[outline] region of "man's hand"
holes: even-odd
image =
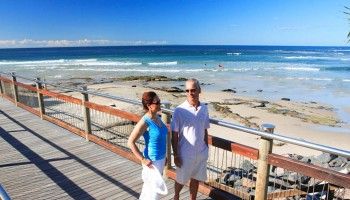
[[[179,156],[175,156],[174,158],[174,162],[176,166],[177,167],[181,168],[182,164],[182,161],[180,157]]]

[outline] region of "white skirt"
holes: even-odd
[[[160,194],[164,195],[168,193],[168,191],[164,181],[162,177],[162,175],[165,163],[165,158],[160,160],[154,161],[152,161],[153,169],[148,167],[149,166],[142,165],[143,168],[142,173],[142,178],[144,183],[142,189],[142,191],[139,198],[141,200],[157,200],[160,198]]]

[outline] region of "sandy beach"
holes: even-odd
[[[261,124],[267,123],[275,125],[275,134],[283,135],[346,150],[350,150],[350,129],[348,124],[342,122],[333,108],[329,105],[324,105],[317,102],[297,102],[290,100],[269,101],[238,95],[232,91],[207,91],[205,83],[202,88],[201,100],[207,103],[210,111],[210,117],[257,129],[259,128]],[[88,84],[88,89],[116,96],[139,100],[143,92],[151,90],[156,91],[163,102],[167,101],[171,103],[171,108],[175,107],[185,100],[185,93],[180,91],[184,89],[184,81],[155,81],[135,80],[131,81],[119,80],[114,80],[113,82]],[[212,125],[209,131],[210,134],[225,139],[257,148],[258,146],[258,137],[250,134],[233,130],[216,125]],[[313,150],[284,143],[276,140],[274,143],[273,152],[281,154],[295,153],[303,155],[318,155],[322,153]],[[141,109],[129,104],[105,99],[101,97],[91,96],[90,101],[105,105],[111,106],[128,111],[142,114]],[[80,98],[80,94],[74,93],[69,94]]]

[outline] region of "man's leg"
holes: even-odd
[[[190,182],[190,199],[192,200],[196,200],[197,193],[198,191],[199,181],[195,179],[191,179]]]
[[[184,185],[182,185],[179,183],[175,181],[175,189],[174,200],[179,200],[179,196],[180,192],[182,189]]]

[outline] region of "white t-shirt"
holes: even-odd
[[[209,123],[209,119],[208,108],[204,103],[200,103],[196,110],[194,106],[190,105],[187,100],[177,107],[174,112],[171,125],[172,127],[172,131],[179,132],[179,139],[178,150],[181,157],[196,157],[198,153],[207,152],[207,146],[204,140],[205,133],[205,129],[207,129],[210,127]]]

